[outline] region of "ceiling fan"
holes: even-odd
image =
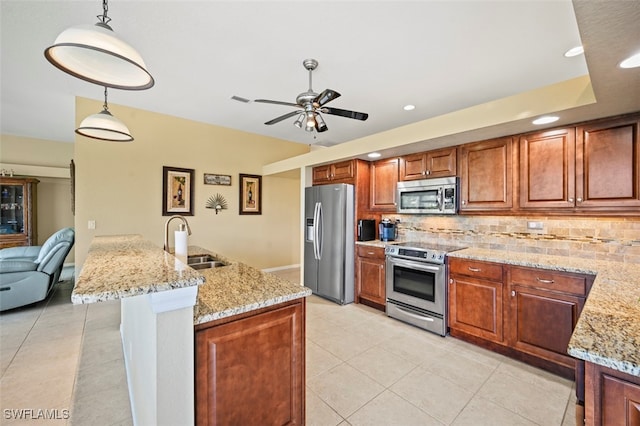
[[[263,123],[267,125],[272,125],[297,115],[294,125],[299,128],[303,128],[310,133],[314,129],[318,132],[323,132],[329,130],[320,113],[330,114],[363,121],[368,118],[368,114],[349,110],[327,107],[324,105],[342,95],[331,89],[327,89],[318,94],[312,90],[312,71],[318,67],[318,61],[314,59],[305,59],[302,64],[309,72],[309,89],[305,92],[299,94],[296,99],[296,103],[287,102],[264,99],[257,99],[253,102],[290,106],[298,109]],[[250,102],[249,100],[234,95],[232,99],[244,102]]]

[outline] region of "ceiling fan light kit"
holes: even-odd
[[[341,94],[331,89],[327,89],[319,94],[313,91],[312,86],[312,71],[316,69],[318,65],[318,61],[314,59],[305,59],[302,64],[309,72],[309,87],[307,91],[299,94],[296,98],[296,103],[262,99],[257,99],[253,102],[288,106],[297,108],[299,109],[275,118],[264,123],[266,125],[272,125],[292,117],[297,116],[293,124],[299,128],[303,128],[308,132],[315,130],[320,133],[329,129],[320,113],[330,114],[363,121],[368,118],[368,114],[359,112],[335,108],[325,107],[324,105],[333,100],[341,96]],[[245,103],[251,102],[244,98],[232,95],[232,99]]]
[[[103,15],[98,15],[99,22],[94,25],[80,25],[69,28],[61,33],[56,39],[53,45],[47,48],[44,52],[46,59],[59,69],[77,78],[106,87],[128,90],[142,90],[150,88],[154,85],[154,79],[148,71],[140,54],[130,45],[117,37],[108,23],[112,19],[107,16],[108,6],[107,1],[103,0]]]
[[[75,131],[78,134],[94,139],[117,142],[129,142],[134,140],[127,126],[121,121],[115,117],[108,111],[107,96],[107,88],[105,87],[104,95],[105,99],[102,111],[96,114],[92,114],[84,119]]]

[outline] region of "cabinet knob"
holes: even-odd
[[[581,203],[583,201],[582,198],[578,197],[576,201],[579,203]]]
[[[453,284],[454,282],[454,280],[450,278],[449,281],[450,284]]]
[[[514,297],[515,297],[516,293],[513,289],[511,292],[511,296]]]
[[[430,171],[428,169],[426,172],[426,175],[430,175]]]
[[[462,200],[462,205],[466,205],[466,200]]]
[[[571,196],[569,199],[568,197],[568,202],[571,203],[575,202],[574,201],[574,200]]]

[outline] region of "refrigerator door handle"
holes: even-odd
[[[313,243],[314,257],[316,260],[320,260],[319,249],[319,213],[320,203],[316,202],[314,209],[314,214],[313,218],[314,224],[314,234]]]
[[[318,203],[318,221],[317,234],[318,238],[317,239],[318,255],[317,259],[321,259],[323,251],[323,231],[324,233],[323,220],[324,220],[323,213],[322,203]]]

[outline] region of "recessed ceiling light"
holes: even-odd
[[[370,158],[377,158],[381,157],[381,154],[377,152],[371,152],[373,153],[369,153],[368,156]]]
[[[406,111],[410,111],[415,109],[415,105],[409,104],[407,105],[406,105],[402,108]]]
[[[564,55],[566,57],[574,57],[580,55],[584,53],[584,49],[583,46],[580,45],[572,48],[565,52]]]
[[[539,125],[552,123],[558,120],[560,118],[556,116],[544,116],[534,120],[533,119],[533,124]]]
[[[640,53],[636,53],[636,54],[629,57],[622,61],[619,65],[622,68],[631,68],[640,67]]]

